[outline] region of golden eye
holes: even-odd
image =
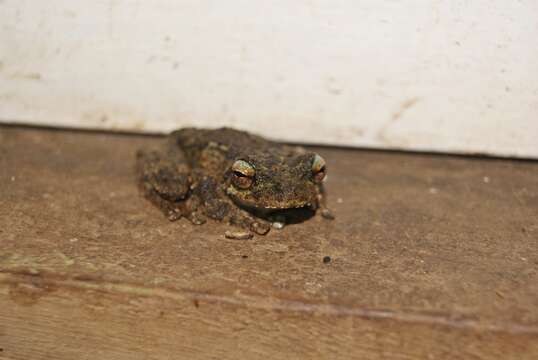
[[[322,157],[317,154],[314,157],[312,164],[312,168],[313,178],[316,183],[321,183],[325,177],[326,175],[326,165],[325,161]]]
[[[255,170],[253,166],[247,162],[243,160],[238,160],[234,162],[231,168],[232,172],[232,181],[235,186],[241,189],[248,189],[252,185],[254,178],[255,174]]]

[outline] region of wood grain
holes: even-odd
[[[536,240],[538,236],[537,163],[316,148],[329,163],[328,202],[338,218],[330,223],[318,217],[248,241],[224,239],[225,225],[212,222],[197,228],[184,221],[171,223],[139,195],[133,176],[134,152],[139,146],[154,146],[162,138],[0,127],[0,321],[0,359],[269,359],[365,359],[535,359],[538,355],[538,294]]]

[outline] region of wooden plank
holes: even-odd
[[[150,132],[164,132],[185,125],[211,126],[230,125],[258,132],[271,137],[295,142],[464,153],[482,153],[500,156],[538,157],[538,107],[538,53],[532,45],[538,37],[538,6],[536,1],[475,0],[471,2],[388,1],[276,1],[265,3],[237,0],[223,2],[154,0],[150,1],[104,0],[79,3],[68,0],[4,0],[0,9],[0,121],[45,125]]]
[[[108,283],[100,279],[72,280],[46,274],[3,273],[0,278],[0,317],[4,334],[1,338],[5,354],[15,359],[163,359],[183,358],[204,359],[259,359],[320,358],[343,359],[355,358],[382,359],[391,358],[404,359],[431,358],[530,359],[538,353],[537,334],[533,329],[496,329],[479,326],[479,322],[387,311],[376,311],[325,304],[310,304],[294,301],[262,298],[255,296],[230,297],[184,291],[177,292],[159,288],[147,288],[121,282]]]
[[[538,255],[535,250],[538,233],[537,163],[316,148],[329,163],[329,203],[338,217],[332,223],[315,218],[248,241],[226,240],[223,235],[228,226],[212,222],[197,228],[186,222],[170,223],[138,193],[133,174],[133,156],[137,147],[155,145],[162,138],[91,133],[36,130],[5,127],[0,128],[0,300],[0,359],[173,359],[299,358],[445,359],[534,359],[538,354]]]

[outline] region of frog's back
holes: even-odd
[[[188,128],[184,128],[174,131],[171,136],[176,145],[186,153],[196,153],[201,151],[211,145],[217,145],[222,147],[233,153],[239,153],[245,150],[262,149],[274,146],[276,144],[257,135],[253,135],[247,132],[225,127],[214,129]]]

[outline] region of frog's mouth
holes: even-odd
[[[227,191],[228,195],[237,206],[247,211],[254,216],[272,221],[273,219],[285,217],[287,223],[297,223],[302,222],[314,215],[317,208],[318,207],[317,202],[298,199],[283,202],[273,201],[272,200],[270,206],[261,202],[253,202],[243,198],[232,188]]]
[[[316,211],[316,206],[306,202],[296,203],[294,207],[267,207],[253,206],[246,202],[232,196],[231,198],[237,206],[245,210],[250,214],[256,217],[272,222],[276,221],[285,223],[286,224],[292,224],[301,223],[313,217]]]
[[[234,202],[235,204],[248,210],[256,210],[262,212],[272,212],[282,210],[305,208],[316,209],[317,205],[314,201],[305,199],[294,199],[283,201],[279,201],[275,199],[271,199],[270,203],[266,201],[256,200],[258,201],[250,200],[241,195],[237,190],[232,187],[227,189],[227,193]]]

